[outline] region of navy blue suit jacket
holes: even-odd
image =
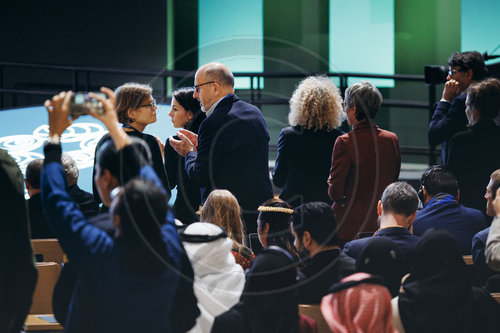
[[[437,106],[428,128],[428,140],[431,145],[437,145],[443,142],[442,149],[442,164],[445,165],[448,152],[449,141],[453,135],[466,129],[468,122],[465,112],[465,106],[466,94],[462,92],[462,94],[453,99],[450,103],[440,101]]]
[[[401,251],[408,269],[410,269],[413,264],[416,254],[417,245],[420,238],[412,234],[407,229],[400,227],[386,227],[378,230],[372,237],[382,237],[386,237],[395,242]],[[364,247],[369,241],[371,237],[370,237],[353,240],[345,244],[343,250],[345,254],[355,259],[360,255]]]
[[[413,233],[418,236],[422,236],[428,229],[446,229],[455,236],[463,255],[470,255],[472,240],[475,234],[489,226],[488,222],[484,214],[479,210],[466,207],[455,201],[438,201],[434,203],[429,202],[429,204],[417,213],[413,226]],[[439,193],[436,197],[443,197]]]
[[[213,113],[201,123],[198,134],[198,143],[197,152],[189,152],[185,159],[185,166],[188,176],[200,185],[202,205],[213,189],[227,189],[237,198],[240,205],[244,210],[254,210],[265,201],[273,197],[268,165],[268,148],[269,136],[266,125],[261,112],[257,107],[242,101],[236,95],[231,94],[220,101]]]
[[[482,285],[486,284],[489,277],[499,273],[492,270],[487,266],[485,258],[485,249],[490,227],[489,227],[475,234],[472,240],[472,256],[474,264],[478,271],[480,279]]]
[[[328,185],[326,180],[329,175],[333,148],[337,137],[343,134],[340,130],[334,129],[330,131],[324,130],[316,130],[306,129],[302,126],[298,125],[293,127],[286,127],[281,131],[278,143],[278,153],[273,174],[273,181],[275,185],[282,188],[280,198],[286,201],[295,207],[303,203],[315,201],[321,201],[332,205],[332,201],[328,195]]]

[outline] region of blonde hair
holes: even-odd
[[[244,229],[242,220],[240,207],[237,200],[232,193],[226,190],[213,190],[209,195],[201,210],[200,221],[211,223],[221,227],[225,229],[229,238],[233,240],[235,247],[239,249],[243,246],[244,240]]]
[[[300,125],[308,129],[317,130],[326,129],[330,131],[337,127],[339,127],[343,119],[344,115],[342,108],[342,100],[339,89],[335,86],[329,78],[325,76],[310,76],[301,81],[301,82],[294,92],[290,100],[290,112],[288,116],[289,123],[293,126]]]

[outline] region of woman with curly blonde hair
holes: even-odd
[[[237,263],[241,265],[244,270],[248,269],[255,256],[251,250],[244,245],[245,241],[245,236],[243,222],[241,218],[241,209],[235,196],[230,191],[217,189],[211,192],[201,209],[200,221],[214,224],[226,229],[227,237],[233,240],[234,245],[232,251],[233,254]]]
[[[342,100],[339,89],[335,86],[329,78],[322,76],[312,76],[304,79],[295,90],[290,101],[290,112],[288,118],[291,126],[285,128],[281,131],[278,143],[278,153],[273,174],[273,181],[275,185],[282,188],[280,198],[295,207],[303,203],[315,201],[320,201],[332,204],[328,194],[327,180],[329,173],[333,148],[336,138],[344,133],[335,128],[340,126],[343,119]]]

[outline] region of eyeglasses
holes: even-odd
[[[204,85],[215,83],[217,82],[215,81],[210,81],[200,84],[196,85],[193,87],[196,92],[199,93],[199,87],[203,86]]]
[[[452,69],[450,68],[448,72],[448,75],[453,78],[454,75],[458,72],[465,72],[468,70],[460,69]]]
[[[141,105],[138,107],[148,107],[152,110],[154,110],[154,106],[156,106],[156,101],[154,98],[153,101],[150,103],[145,105]]]

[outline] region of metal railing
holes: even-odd
[[[4,87],[5,80],[4,75],[6,70],[13,68],[62,72],[71,72],[71,90],[76,91],[88,91],[98,84],[92,85],[90,74],[106,74],[110,76],[117,75],[140,76],[150,77],[161,80],[161,94],[154,97],[162,102],[171,102],[168,94],[169,80],[172,80],[172,84],[192,79],[196,71],[188,71],[153,69],[107,68],[80,66],[51,65],[9,62],[0,62],[0,110],[4,108],[5,95],[16,95],[51,96],[65,88],[49,90],[18,88],[8,88]],[[423,75],[415,75],[399,74],[393,75],[345,72],[341,73],[323,72],[319,73],[307,72],[264,72],[258,73],[252,72],[234,73],[235,77],[245,77],[250,79],[250,87],[247,92],[249,97],[247,101],[260,107],[264,105],[286,105],[290,101],[286,98],[267,98],[262,97],[261,79],[278,79],[295,78],[300,79],[312,75],[323,75],[339,78],[341,92],[344,93],[348,85],[348,78],[392,79],[398,81],[408,81],[425,83]],[[428,97],[427,102],[416,100],[398,100],[384,99],[382,106],[421,109],[427,109],[429,122],[433,114],[436,97],[436,87],[433,83],[428,88]],[[436,164],[436,156],[440,153],[431,145],[427,147],[400,146],[402,154],[415,155],[428,155],[429,165]],[[272,144],[271,149],[275,148]]]

